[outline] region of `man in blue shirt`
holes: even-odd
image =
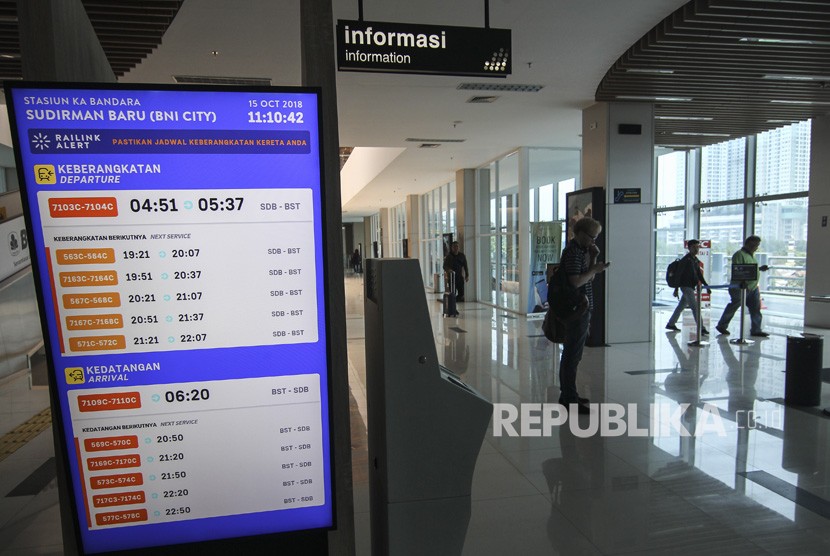
[[[577,368],[582,356],[588,333],[593,305],[593,293],[592,282],[595,276],[605,270],[611,264],[607,262],[596,262],[600,251],[595,242],[602,229],[602,225],[596,220],[586,217],[576,222],[573,229],[574,235],[562,253],[560,267],[565,272],[569,285],[576,290],[577,295],[587,297],[588,311],[564,324],[566,328],[559,369],[560,391],[559,403],[564,405],[577,404],[579,413],[589,413],[589,400],[578,396],[576,385]]]

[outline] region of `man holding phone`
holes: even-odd
[[[579,397],[576,386],[577,367],[582,358],[583,350],[588,334],[593,306],[593,293],[592,282],[595,276],[607,269],[611,262],[597,262],[600,251],[595,242],[602,229],[602,225],[591,217],[585,217],[576,222],[573,227],[574,235],[563,251],[560,264],[566,275],[570,286],[577,290],[577,294],[587,297],[588,309],[582,315],[565,324],[566,328],[559,369],[560,393],[559,403],[568,407],[576,403],[579,414],[586,414],[590,412],[587,398]]]

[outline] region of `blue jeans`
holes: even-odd
[[[758,333],[762,331],[762,316],[760,306],[760,291],[757,287],[753,290],[746,290],[746,306],[749,310],[751,322],[750,334]],[[729,290],[730,298],[730,303],[726,306],[717,326],[720,328],[727,328],[735,313],[741,307],[741,288],[730,286]]]
[[[697,304],[695,288],[687,287],[680,287],[681,297],[675,310],[668,322],[668,325],[675,325],[681,316],[683,311],[687,306],[691,308],[696,323],[698,321]]]
[[[588,310],[581,316],[566,324],[566,330],[559,367],[560,395],[560,402],[565,404],[578,403],[578,395],[576,387],[576,381],[577,367],[581,360],[585,343],[587,339],[591,315],[592,311]]]

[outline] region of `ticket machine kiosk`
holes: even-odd
[[[439,364],[418,261],[413,259],[369,259],[365,271],[365,313],[369,467],[372,538],[372,553],[376,555],[456,555],[461,553],[471,510],[471,485],[474,468],[492,413],[492,404]]]

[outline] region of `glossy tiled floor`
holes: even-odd
[[[472,513],[464,550],[464,555],[723,554],[830,554],[830,419],[821,415],[820,407],[830,407],[830,388],[825,387],[821,406],[803,411],[783,406],[786,336],[803,332],[801,322],[766,316],[766,327],[772,337],[746,347],[728,343],[738,335],[739,320],[732,321],[733,335],[712,337],[708,347],[689,347],[687,342],[694,340],[691,313],[687,310],[680,334],[663,330],[672,308],[655,309],[653,342],[586,349],[578,377],[580,394],[596,402],[620,404],[628,411],[625,421],[631,425],[631,413],[636,413],[639,431],[654,423],[655,436],[579,437],[569,425],[552,427],[549,435],[533,437],[494,436],[492,423],[478,459],[472,489]],[[512,404],[557,402],[559,394],[557,373],[559,349],[541,336],[540,321],[529,320],[480,304],[462,304],[460,318],[442,319],[437,295],[427,294],[439,359],[492,402]],[[353,276],[346,279],[348,330],[353,392],[364,386],[364,343],[361,279]],[[366,484],[355,483],[359,554],[368,554],[368,497]],[[593,418],[599,424],[600,408],[595,407],[593,416],[580,416],[576,424],[587,430]],[[766,477],[781,495],[758,483]],[[830,339],[825,343],[824,362],[830,361]],[[678,412],[681,403],[691,405],[685,413]]]
[[[630,425],[636,413],[639,431],[651,425],[654,435],[588,436],[571,428],[587,429],[599,419],[601,408],[537,437],[494,436],[492,424],[480,453],[473,482],[472,509],[464,555],[619,554],[652,555],[713,554],[830,554],[830,420],[819,409],[830,406],[830,388],[826,387],[820,408],[796,409],[783,406],[786,337],[803,331],[799,322],[766,316],[765,327],[773,336],[747,347],[728,343],[737,335],[737,320],[731,337],[712,337],[707,348],[688,347],[693,326],[688,310],[681,333],[667,333],[663,328],[672,308],[655,309],[653,342],[586,349],[578,380],[581,394],[596,403],[619,404],[626,408],[625,422]],[[521,404],[555,402],[558,397],[556,370],[559,351],[541,336],[539,323],[476,303],[462,304],[459,319],[442,319],[437,295],[425,293],[441,361],[494,403]],[[7,493],[52,455],[51,431],[44,432],[0,464],[0,555],[61,554],[56,490],[53,483],[34,496],[6,497]],[[352,393],[365,423],[365,374],[362,279],[351,275],[346,279],[348,339]],[[0,431],[6,432],[47,406],[45,390],[29,390],[25,376],[0,385]],[[355,474],[355,517],[358,555],[369,554],[368,488],[365,472]],[[830,362],[830,339],[825,344],[824,362]]]

